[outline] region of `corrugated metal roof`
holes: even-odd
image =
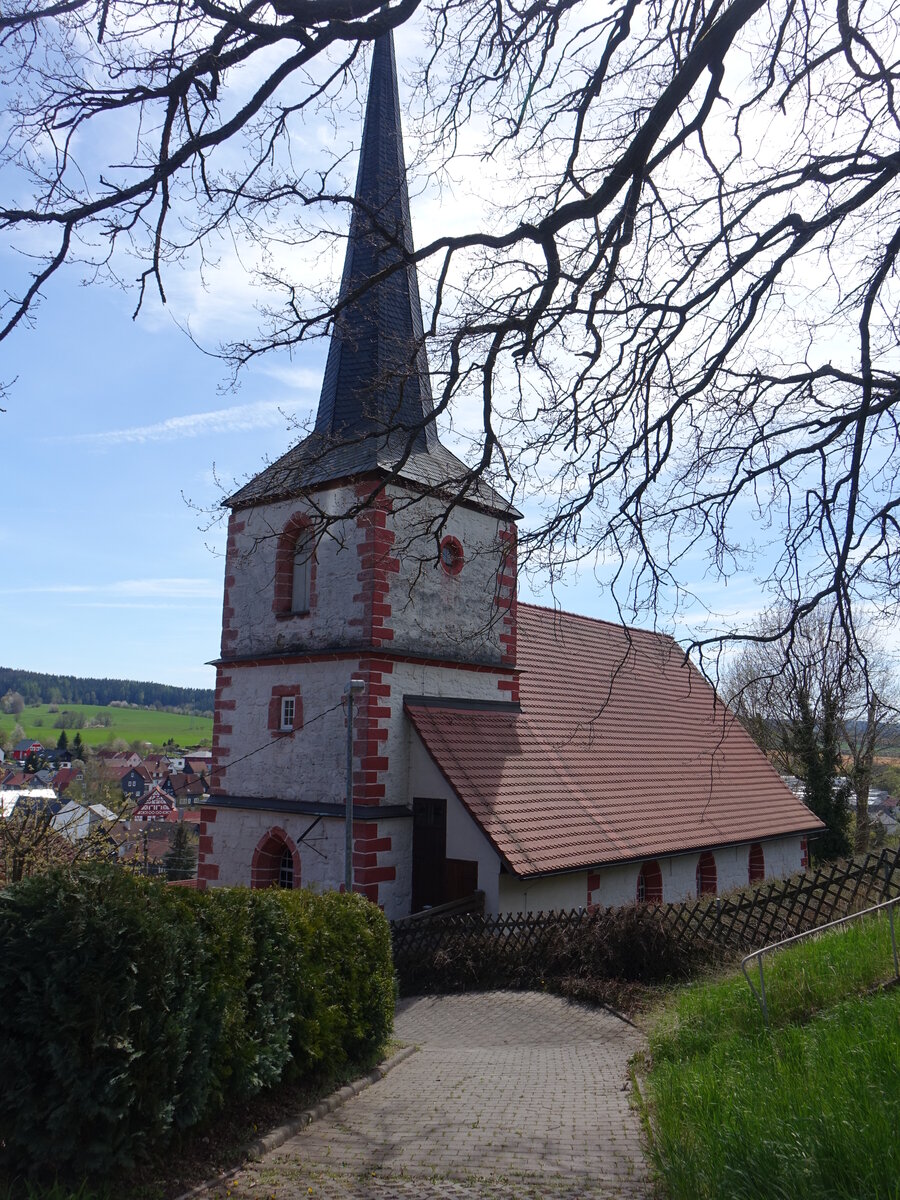
[[[449,783],[515,873],[528,876],[818,830],[823,825],[792,792],[670,637],[521,603],[518,607],[518,664],[521,671],[521,712],[488,710],[407,702],[407,710],[417,732]]]

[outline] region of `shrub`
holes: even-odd
[[[394,953],[402,993],[462,991],[472,989],[546,987],[577,998],[609,993],[609,989],[594,986],[600,981],[647,985],[684,979],[699,970],[724,961],[727,952],[715,942],[697,935],[686,938],[664,919],[663,910],[646,904],[613,909],[595,909],[574,923],[575,913],[541,914],[525,917],[508,932],[503,918],[445,918],[446,928],[436,918],[434,940],[430,943],[427,930],[422,940]]]
[[[0,1163],[10,1171],[102,1175],[135,1162],[174,1133],[212,1117],[230,1097],[247,1097],[287,1076],[303,1076],[378,1052],[391,1032],[393,984],[387,923],[379,910],[361,898],[303,892],[224,890],[205,893],[142,880],[109,866],[92,864],[29,879],[0,893],[0,1080]]]

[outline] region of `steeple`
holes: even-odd
[[[341,311],[333,330],[316,423],[316,432],[343,439],[388,432],[401,453],[415,430],[413,446],[418,452],[436,446],[437,435],[431,415],[432,401],[416,269],[409,260],[373,286],[365,287],[370,280],[411,256],[413,248],[393,36],[389,31],[375,41],[352,217],[340,293],[341,302],[363,288],[362,294]]]
[[[314,431],[229,498],[226,504],[236,508],[298,495],[332,481],[388,472],[424,488],[461,496],[490,511],[518,516],[506,500],[481,480],[470,478],[465,464],[440,443],[435,425],[416,268],[410,260],[413,248],[393,36],[390,31],[375,40],[353,209],[340,291],[340,311],[334,323]]]

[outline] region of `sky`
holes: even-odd
[[[100,283],[82,286],[77,268],[56,277],[47,288],[32,328],[20,328],[0,349],[0,381],[10,386],[0,421],[4,490],[0,529],[0,665],[54,673],[150,680],[186,686],[212,686],[220,633],[223,574],[223,529],[208,517],[228,491],[290,447],[315,412],[327,346],[323,341],[306,347],[291,361],[271,357],[244,371],[238,390],[229,390],[226,364],[188,339],[178,324],[188,324],[198,341],[208,349],[255,328],[253,289],[235,256],[225,255],[220,269],[208,272],[205,290],[190,264],[168,276],[169,307],[152,299],[133,321],[134,296]],[[520,597],[614,620],[615,612],[588,570],[561,580],[551,592],[542,576],[520,580]],[[462,225],[479,213],[476,181],[451,200],[420,191],[413,180],[412,218],[418,244],[427,240],[436,223]],[[726,596],[717,586],[705,597],[709,603],[754,613],[760,601],[753,581],[735,580]],[[402,73],[404,42],[397,42]]]

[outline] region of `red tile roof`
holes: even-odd
[[[79,768],[60,768],[53,777],[52,782],[52,786],[56,789],[57,793],[61,795],[82,773]]]
[[[407,701],[407,713],[435,763],[509,866],[518,875],[534,875],[819,830],[823,824],[788,789],[768,761],[670,637],[521,603],[518,607],[518,663],[521,673],[521,712],[508,704],[476,709],[465,703]]]

